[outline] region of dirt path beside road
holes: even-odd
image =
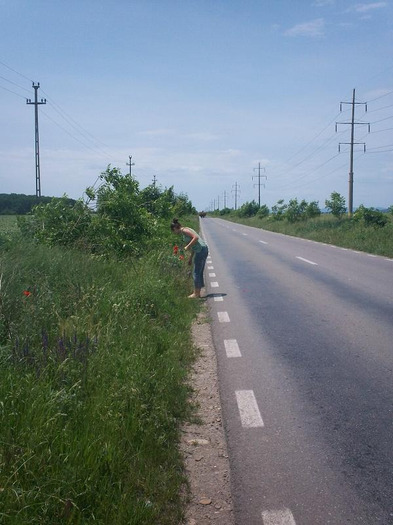
[[[200,353],[194,365],[190,380],[194,393],[191,401],[199,406],[196,417],[200,420],[200,424],[188,424],[183,427],[182,432],[181,449],[184,455],[187,475],[190,485],[191,499],[187,508],[186,517],[186,525],[203,525],[207,524],[222,525],[234,525],[234,518],[230,487],[230,476],[228,454],[221,413],[221,404],[219,395],[216,356],[208,316],[207,308],[204,306],[192,328],[193,341]]]

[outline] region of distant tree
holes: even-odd
[[[388,212],[393,215],[393,205],[392,205],[388,208]]]
[[[326,208],[330,210],[332,214],[333,215],[338,218],[340,218],[346,213],[345,198],[342,196],[337,192],[332,192],[330,198],[330,200],[325,200],[325,204]]]
[[[306,212],[307,218],[313,218],[317,217],[321,215],[321,210],[320,210],[318,201],[312,201],[307,205]]]
[[[48,197],[44,196],[38,197],[34,195],[16,194],[17,193],[6,194],[2,193],[4,194],[0,194],[0,215],[24,215],[31,212],[34,206],[41,204],[45,204],[51,201],[52,197]],[[75,203],[75,200],[69,199],[69,203]]]
[[[367,226],[384,227],[388,221],[388,219],[386,215],[380,211],[372,207],[367,209],[364,205],[360,205],[353,215],[353,220],[356,222],[363,222]]]
[[[256,215],[259,209],[259,205],[254,200],[250,202],[245,202],[237,211],[237,215],[240,217],[251,217]]]
[[[230,208],[226,207],[222,209],[219,212],[221,216],[230,214],[233,211]]]
[[[261,205],[256,215],[257,215],[257,217],[262,219],[268,217],[270,213],[269,207],[265,204]]]
[[[286,210],[288,206],[289,205],[285,204],[284,199],[280,199],[277,203],[276,205],[272,206],[272,215],[274,220],[282,220],[284,219]]]
[[[304,220],[307,218],[306,213],[307,208],[308,204],[304,199],[299,203],[297,198],[290,200],[284,214],[285,218],[290,222],[296,222],[300,220]]]

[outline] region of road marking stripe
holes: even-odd
[[[241,421],[243,428],[254,428],[263,427],[264,425],[255,397],[253,390],[241,390],[235,392]]]
[[[216,277],[216,274],[214,273],[209,273],[208,276],[211,277]]]
[[[219,287],[219,283],[217,282],[211,282],[210,285],[213,289],[214,288]]]
[[[370,257],[376,258],[377,256],[378,255],[370,254],[366,254]]]
[[[222,323],[226,322],[230,322],[230,318],[229,317],[228,312],[224,311],[222,312],[217,312],[219,322]]]
[[[293,515],[289,509],[283,509],[281,510],[277,510],[263,511],[262,513],[263,525],[296,525]]]
[[[213,270],[214,268],[214,266],[208,266],[207,269],[209,270]]]
[[[236,339],[227,339],[229,340],[224,340],[224,343],[227,357],[230,358],[237,357],[241,357],[241,353]]]
[[[243,236],[248,236],[248,234],[246,233],[242,233]]]
[[[268,245],[268,242],[261,240],[259,240],[259,242],[266,245],[267,243]]]
[[[312,265],[318,265],[318,264],[314,262],[307,259],[303,258],[299,256],[296,256],[296,258],[302,261]]]
[[[218,302],[219,301],[223,301],[223,297],[221,296],[215,296],[214,299],[214,301]]]

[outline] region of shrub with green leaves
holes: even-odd
[[[368,208],[363,205],[360,205],[353,215],[353,220],[356,222],[363,222],[366,226],[383,227],[387,224],[388,220],[387,216],[379,210],[372,207]]]
[[[337,192],[335,191],[331,193],[330,199],[325,200],[325,205],[328,210],[337,218],[341,218],[346,212],[345,198]]]

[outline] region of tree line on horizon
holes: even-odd
[[[38,197],[34,195],[30,195],[13,193],[8,194],[4,193],[0,193],[0,215],[25,215],[31,212],[34,206],[41,204],[49,204],[54,197],[46,196]],[[75,204],[76,200],[68,198],[67,199],[70,205]]]

